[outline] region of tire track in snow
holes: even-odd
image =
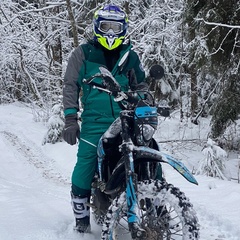
[[[20,138],[15,134],[8,131],[0,131],[0,134],[10,143],[13,148],[13,150],[20,154],[20,156],[23,156],[27,161],[29,163],[39,170],[44,178],[52,180],[55,182],[61,183],[65,185],[69,185],[70,184],[66,177],[63,177],[60,173],[55,171],[53,165],[54,167],[54,160],[49,158],[45,155],[41,149],[28,139],[25,141],[21,138]]]

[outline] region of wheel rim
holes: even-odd
[[[181,221],[177,214],[171,206],[165,203],[156,204],[157,199],[151,200],[146,198],[140,200],[140,205],[141,227],[146,231],[147,235],[146,239],[151,240],[162,240],[179,239],[183,239],[183,231]]]
[[[133,239],[129,230],[127,220],[127,206],[125,193],[122,193],[119,197],[115,199],[108,210],[104,223],[102,231],[102,240],[132,240],[130,239],[139,240],[178,240],[191,239],[195,240],[199,239],[199,226],[196,214],[188,198],[177,188],[170,184],[156,180],[150,181],[139,182],[138,187],[138,199],[139,211],[137,214],[139,217],[139,227],[136,228],[141,231],[145,230],[144,237],[139,238],[135,237]]]

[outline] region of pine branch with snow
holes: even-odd
[[[209,176],[222,179],[227,181],[227,178],[224,173],[225,169],[225,160],[227,156],[227,154],[225,150],[224,150],[216,144],[213,140],[209,138],[206,147],[202,150],[203,154],[206,156],[204,160],[200,161],[199,164],[196,174]]]
[[[48,130],[45,136],[44,137],[42,145],[43,144],[50,143],[54,144],[57,142],[61,142],[62,140],[62,133],[64,126],[64,120],[63,107],[61,103],[58,103],[54,105],[52,109],[52,115],[49,119],[47,124],[48,126]]]

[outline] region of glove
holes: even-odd
[[[62,135],[63,135],[63,139],[69,144],[72,145],[76,144],[76,139],[78,138],[79,140],[80,136],[80,130],[79,125],[77,121],[77,114],[70,114],[72,115],[67,115],[65,118],[65,126]]]

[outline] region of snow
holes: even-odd
[[[101,228],[92,221],[92,233],[82,236],[73,231],[74,220],[70,203],[70,181],[71,173],[75,163],[77,146],[70,146],[64,142],[53,144],[42,145],[42,141],[48,128],[41,122],[34,122],[31,109],[19,103],[0,105],[0,163],[1,168],[0,173],[0,240],[75,240],[79,239],[86,240],[100,239]],[[164,165],[163,169],[167,180],[180,188],[190,199],[197,213],[201,229],[201,240],[240,240],[240,190],[240,185],[235,181],[226,181],[199,175],[195,176],[200,185],[196,186],[190,183],[169,166]],[[206,120],[200,126],[192,127],[188,133],[183,128],[179,128],[179,121],[173,117],[162,122],[156,136],[159,141],[187,136],[197,139],[205,139],[204,131],[207,125]],[[171,154],[183,160],[187,167],[191,170],[198,160],[203,159],[202,148],[192,142],[182,148],[176,146],[174,151],[167,142],[162,145],[166,151],[171,149]],[[236,179],[238,160],[227,161],[228,170]]]

